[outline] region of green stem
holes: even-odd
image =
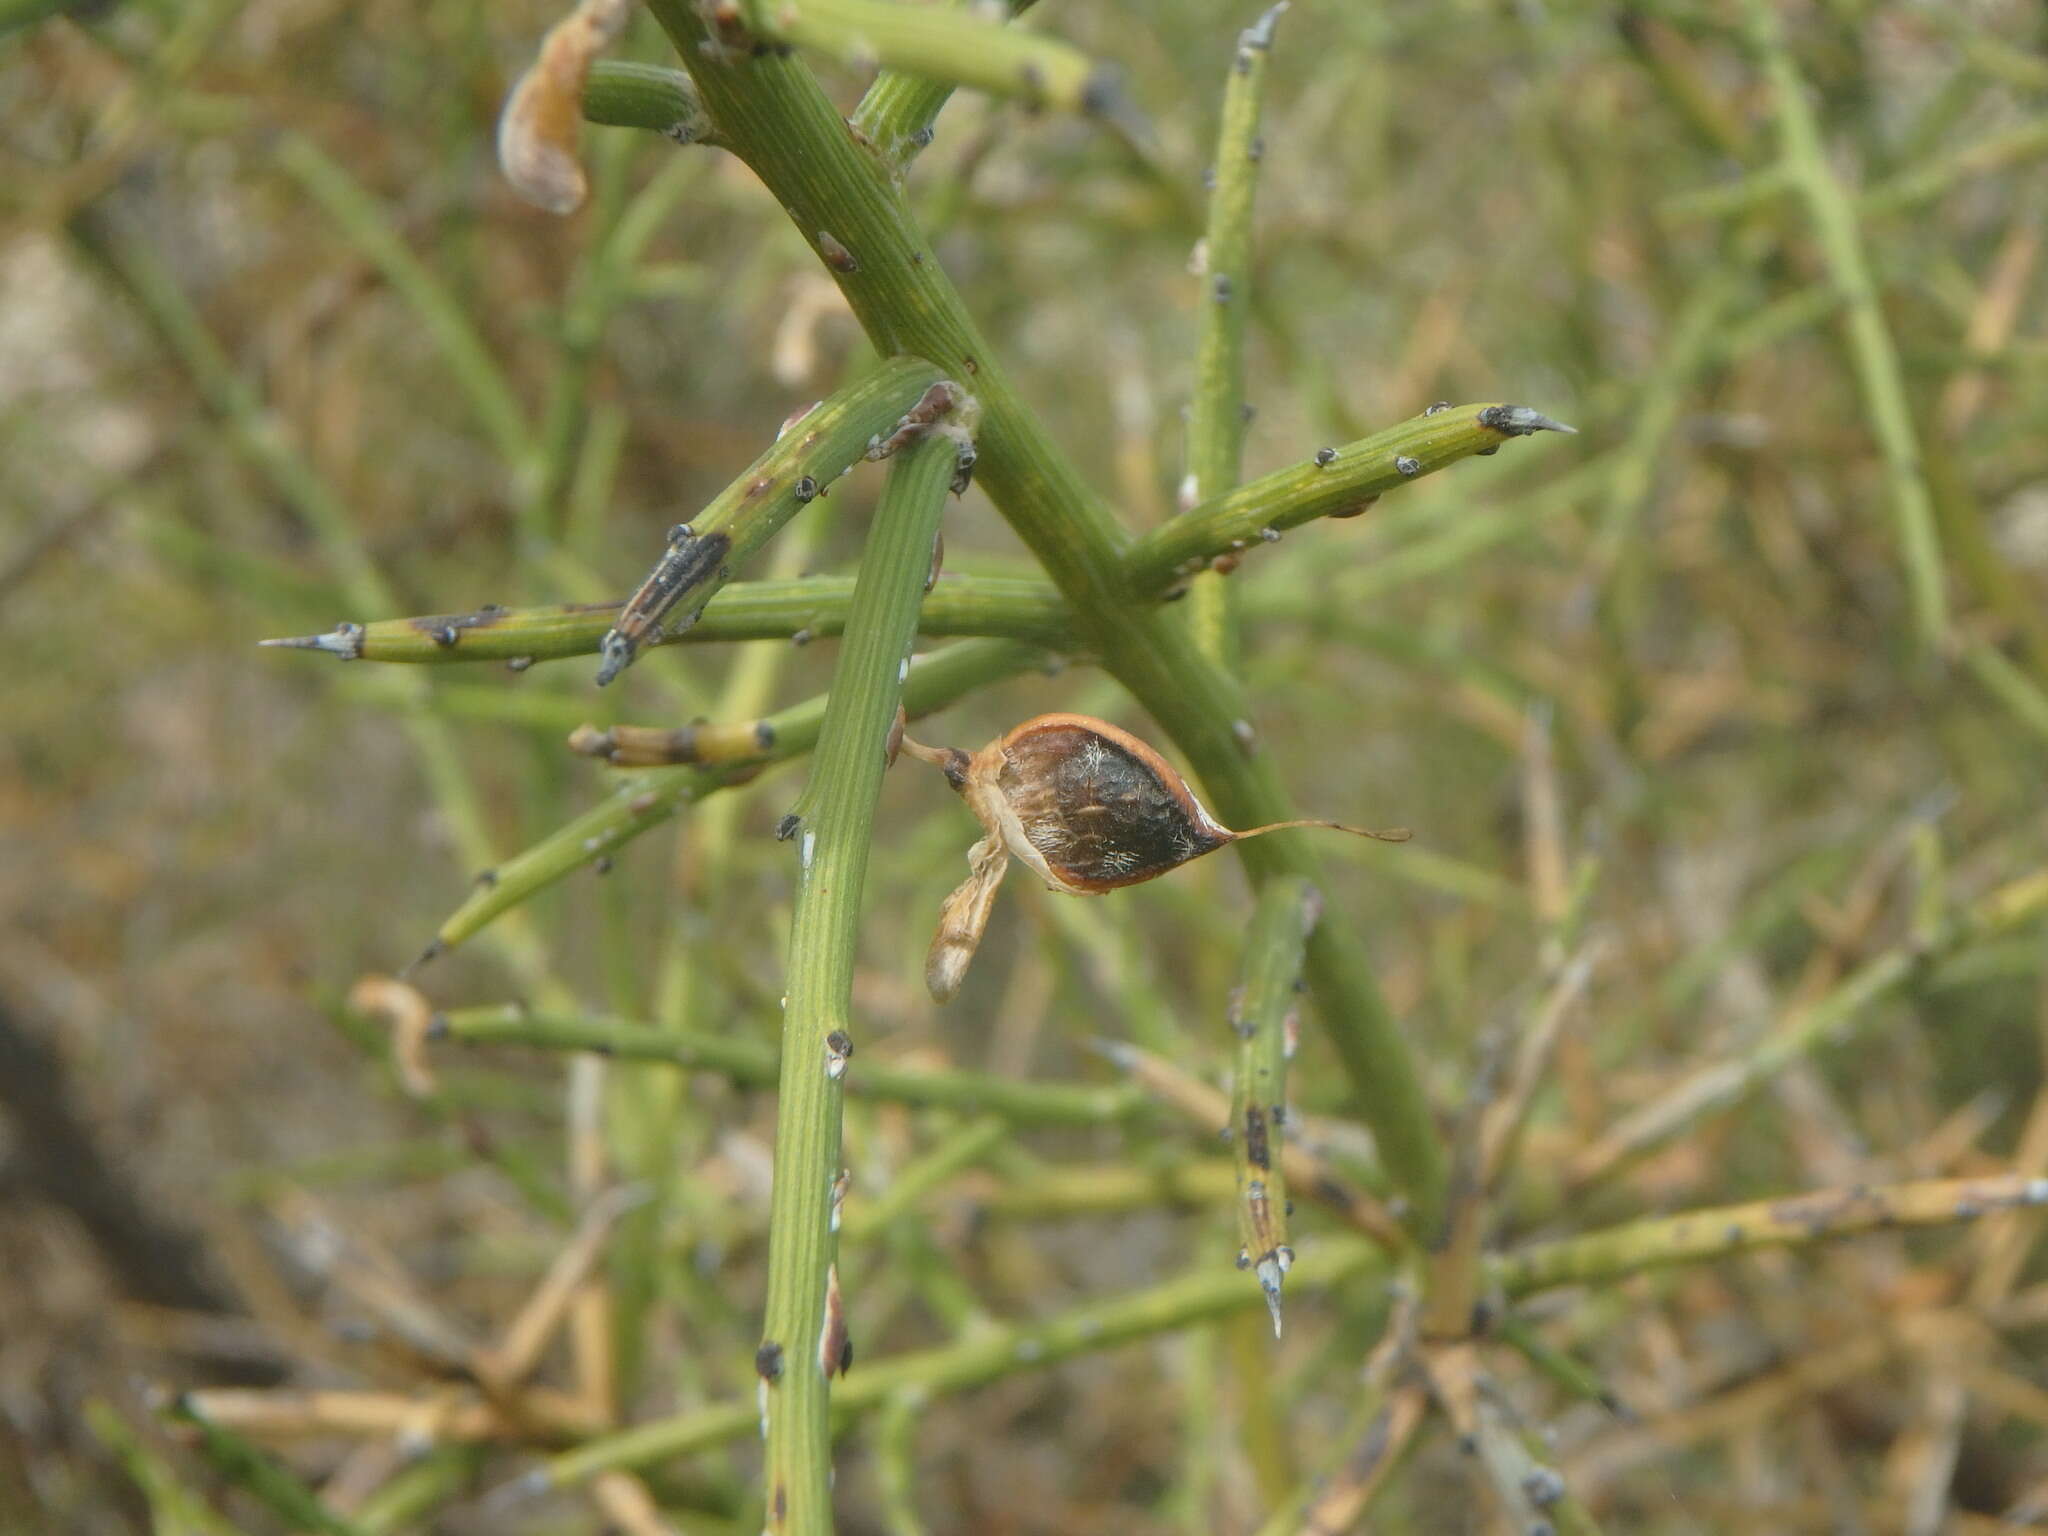
[[[1766,0],[1746,0],[1750,43],[1761,57],[1774,97],[1784,163],[1805,201],[1833,283],[1845,306],[1851,354],[1871,426],[1887,470],[1894,519],[1906,570],[1914,626],[1921,646],[1929,653],[1939,653],[1947,633],[1948,617],[1940,543],[1897,352],[1883,316],[1863,244],[1854,203],[1830,167],[1807,89],[1787,44],[1778,8]]]
[[[1941,197],[1965,180],[1994,173],[2048,155],[2048,118],[2036,118],[1999,131],[1889,177],[1853,196],[1854,212],[1867,219],[1902,214]],[[1782,162],[1731,181],[1672,196],[1657,206],[1659,218],[1675,223],[1742,214],[1799,188],[1798,180]]]
[[[545,887],[671,818],[683,807],[722,787],[754,777],[763,766],[801,755],[816,745],[827,703],[819,696],[747,725],[743,732],[758,748],[750,757],[712,767],[657,768],[626,774],[608,796],[597,805],[486,873],[475,892],[443,923],[436,936],[433,954],[462,942]],[[988,682],[1023,672],[1042,662],[1043,653],[1007,640],[966,641],[915,660],[903,693],[904,708],[913,717],[943,707]]]
[[[1011,1181],[978,1202],[977,1209],[992,1219],[1021,1221],[1062,1220],[1077,1216],[1119,1215],[1144,1209],[1191,1210],[1227,1204],[1235,1192],[1235,1169],[1227,1158],[1139,1165],[1126,1161],[1067,1164],[1033,1170],[1029,1177]]]
[[[344,659],[424,665],[485,661],[541,661],[595,654],[620,613],[620,602],[563,604],[517,609],[487,606],[469,613],[429,615],[344,625],[320,635],[265,641],[266,645],[322,651]],[[853,577],[826,576],[732,583],[715,594],[692,626],[679,633],[664,633],[654,645],[835,636],[843,631],[854,586]],[[921,635],[1002,637],[1054,648],[1071,639],[1072,621],[1057,592],[1043,581],[1010,577],[979,577],[947,574],[925,596],[918,624]]]
[[[601,59],[594,62],[584,88],[582,106],[584,119],[594,124],[635,128],[659,133],[681,144],[716,144],[714,131],[694,84],[686,73],[672,68],[630,61]]]
[[[748,28],[763,38],[814,50],[853,65],[873,65],[954,87],[964,86],[1037,108],[1107,114],[1121,106],[1121,95],[1114,71],[1098,65],[1069,44],[1043,34],[1010,29],[984,21],[969,10],[902,5],[892,0],[758,0],[748,6]]]
[[[1240,1262],[1249,1264],[1268,1303],[1276,1338],[1282,1326],[1282,1283],[1295,1258],[1288,1239],[1288,1198],[1283,1156],[1286,1114],[1287,1015],[1294,1009],[1306,944],[1320,913],[1320,897],[1304,879],[1288,877],[1271,880],[1261,889],[1246,948],[1242,991],[1230,1014],[1238,1046],[1230,1120],[1236,1170]]]
[[[952,82],[895,70],[884,70],[872,83],[848,122],[892,171],[899,175],[930,141],[937,118],[955,90]],[[1008,14],[1012,19],[1029,7],[1033,0],[1008,0]]]
[[[1508,438],[1545,430],[1574,431],[1528,408],[1498,404],[1477,404],[1436,409],[1338,449],[1321,449],[1315,456],[1216,496],[1138,539],[1123,556],[1123,573],[1130,588],[1145,598],[1163,597],[1221,553],[1244,549],[1315,518],[1363,512],[1377,497],[1473,455],[1490,453]]]
[[[919,1202],[965,1170],[983,1161],[1005,1144],[1011,1130],[1001,1117],[992,1115],[978,1118],[959,1128],[893,1175],[880,1197],[854,1205],[847,1211],[843,1229],[849,1242],[879,1235],[914,1209]]]
[[[840,1172],[842,1087],[852,1049],[852,990],[873,821],[932,551],[957,457],[954,441],[934,431],[897,452],[868,536],[796,829],[799,869],[791,926],[776,1126],[764,1340],[756,1361],[765,1382],[767,1529],[796,1536],[824,1536],[832,1530],[829,1383],[837,1358],[821,1358],[820,1339],[827,1317],[828,1278],[837,1250],[834,1183]]]
[[[1244,430],[1244,340],[1251,293],[1252,209],[1261,149],[1258,133],[1266,69],[1275,27],[1286,6],[1283,0],[1239,35],[1224,93],[1202,263],[1202,325],[1188,427],[1186,476],[1180,492],[1186,509],[1239,484]],[[1206,654],[1225,666],[1235,666],[1241,642],[1230,592],[1220,572],[1197,576],[1189,592],[1190,621]]]
[[[713,1072],[744,1088],[766,1088],[778,1081],[780,1051],[769,1044],[737,1035],[678,1031],[625,1020],[538,1010],[514,1004],[446,1011],[435,1018],[439,1037],[473,1046],[496,1045],[559,1051],[585,1051],[615,1059]],[[995,1116],[1004,1121],[1033,1126],[1079,1126],[1113,1124],[1143,1117],[1150,1109],[1145,1096],[1132,1087],[1039,1082],[996,1073],[889,1066],[864,1060],[845,1079],[849,1093],[879,1101]]]
[[[946,1345],[865,1363],[840,1383],[833,1396],[833,1413],[842,1419],[909,1391],[933,1394],[963,1391],[1136,1340],[1170,1332],[1258,1304],[1258,1298],[1232,1267],[1204,1268],[1136,1293],[1079,1307],[1046,1322],[990,1326]],[[591,1441],[546,1463],[545,1486],[558,1488],[580,1484],[606,1470],[646,1466],[749,1434],[758,1424],[757,1408],[749,1401],[696,1409]],[[1340,1239],[1325,1243],[1295,1266],[1297,1283],[1316,1288],[1351,1283],[1375,1266],[1378,1251],[1361,1240]]]
[[[1761,1249],[1801,1246],[1874,1230],[1954,1224],[1994,1212],[2048,1206],[2048,1180],[2016,1175],[1917,1181],[1876,1188],[1857,1186],[1650,1219],[1533,1246],[1505,1256],[1493,1265],[1492,1279],[1512,1298],[1564,1285],[1606,1282],[1659,1267],[1698,1262]]]

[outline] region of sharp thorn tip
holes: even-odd
[[[1289,8],[1289,0],[1277,0],[1253,25],[1242,32],[1240,39],[1240,47],[1265,50],[1270,49],[1279,19]]]
[[[265,638],[256,643],[261,648],[281,648],[319,651],[339,656],[345,659],[356,659],[360,654],[360,636],[347,630],[337,630],[315,635]]]
[[[1527,434],[1539,431],[1550,431],[1568,435],[1577,435],[1577,428],[1528,407],[1512,407],[1507,414],[1511,431],[1517,435]]]
[[[401,968],[397,974],[399,981],[407,980],[421,968],[442,954],[447,947],[440,938],[436,937],[411,961]]]

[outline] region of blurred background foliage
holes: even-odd
[[[9,0],[0,19],[0,620],[9,671],[0,744],[0,1029],[10,1041],[0,1163],[0,1526],[92,1532],[209,1528],[149,1481],[167,1468],[250,1530],[278,1521],[147,1412],[143,1388],[246,1381],[425,1392],[423,1366],[391,1343],[370,1269],[466,1335],[502,1328],[570,1231],[563,1139],[588,1075],[533,1053],[442,1053],[438,1098],[401,1094],[380,1031],[340,1006],[351,980],[409,960],[489,864],[593,802],[604,773],[562,747],[576,723],[743,717],[821,690],[833,643],[664,649],[600,695],[585,663],[381,672],[253,649],[256,639],[388,616],[617,595],[783,420],[868,361],[853,322],[769,197],[729,158],[617,129],[586,134],[593,198],[566,222],[522,206],[495,174],[494,114],[552,12],[530,1],[138,0],[52,20]],[[1447,400],[1525,400],[1583,433],[1471,463],[1248,555],[1239,573],[1257,729],[1310,813],[1416,830],[1410,846],[1335,845],[1330,903],[1372,934],[1382,982],[1448,1111],[1485,1040],[1534,1006],[1568,882],[1597,958],[1518,1166],[1507,1236],[1552,1231],[1570,1160],[1693,1068],[1739,1055],[1865,960],[1898,950],[2048,855],[2048,333],[2044,328],[2048,17],[2026,0],[1820,0],[1780,8],[1899,363],[1942,546],[1949,639],[1919,642],[1879,435],[1809,204],[1776,183],[1772,93],[1728,3],[1296,3],[1274,52],[1261,169],[1246,471],[1257,475]],[[1625,1422],[1529,1373],[1505,1382],[1583,1498],[1618,1531],[1970,1529],[2048,1509],[2047,1273],[2026,1264],[1995,1330],[1944,1334],[1981,1253],[1966,1232],[1732,1261],[1549,1299],[1535,1321],[1631,1409]],[[961,96],[909,180],[946,265],[1060,440],[1141,529],[1172,509],[1202,286],[1188,271],[1224,70],[1244,6],[1048,3],[1029,21],[1121,66],[1157,137],[1142,155],[1090,124]],[[1234,1315],[860,1426],[841,1455],[846,1529],[992,1532],[1245,1530],[1332,1449],[1386,1302],[1373,1286],[1291,1298],[1286,1342]],[[859,993],[864,1054],[1048,1078],[1114,1081],[1088,1041],[1125,1036],[1214,1081],[1250,894],[1225,858],[1083,908],[1013,878],[966,992],[936,1011],[917,985],[923,945],[974,828],[933,776],[900,768],[886,784]],[[1856,1030],[1573,1203],[1571,1226],[1833,1184],[2014,1168],[2041,1081],[2042,933],[1947,943]],[[1156,1283],[1235,1249],[1227,1203],[1129,1189],[1132,1172],[1215,1165],[1214,1143],[1157,1118],[991,1139],[857,1246],[848,1295],[863,1360]],[[542,979],[587,1008],[772,1039],[791,867],[769,834],[801,772],[771,772],[539,896],[509,946],[477,940],[420,975],[437,1007],[530,997]],[[677,1171],[613,1247],[623,1421],[751,1396],[773,1096],[613,1068],[608,1169]],[[370,1529],[587,1531],[631,1519],[577,1492],[481,1503],[530,1459],[324,1434],[283,1442],[289,1465]],[[969,748],[1045,707],[1146,724],[1100,674],[1083,666],[990,688],[920,733]],[[650,1474],[676,1530],[755,1529],[749,1440]],[[848,1107],[855,1208],[971,1123],[868,1101]],[[1494,1530],[1439,1434],[1377,1508],[1386,1531]],[[790,528],[756,574],[851,570],[878,479],[857,474]],[[1027,568],[987,501],[973,491],[947,518],[949,569]],[[1294,1080],[1305,1111],[1343,1107],[1312,1026]],[[1531,742],[1548,742],[1561,820],[1531,838]],[[659,61],[667,45],[643,17],[622,52]],[[1299,1250],[1332,1230],[1304,1207]],[[848,107],[863,79],[822,70]]]

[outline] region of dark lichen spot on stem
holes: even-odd
[[[1246,1155],[1249,1165],[1263,1171],[1270,1169],[1270,1145],[1268,1128],[1265,1113],[1258,1105],[1247,1106],[1244,1117]]]
[[[700,536],[686,535],[669,546],[633,595],[624,603],[617,621],[600,644],[601,664],[597,677],[600,686],[611,682],[633,659],[644,640],[651,638],[664,615],[715,571],[723,576],[724,561],[731,547],[731,536],[720,530]]]

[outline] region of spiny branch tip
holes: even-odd
[[[1551,431],[1571,435],[1577,435],[1577,429],[1528,407],[1507,405],[1493,405],[1480,412],[1480,424],[1511,437],[1529,435],[1541,431]]]
[[[1270,50],[1280,17],[1289,9],[1289,0],[1277,0],[1254,24],[1241,32],[1239,42],[1242,49]]]

